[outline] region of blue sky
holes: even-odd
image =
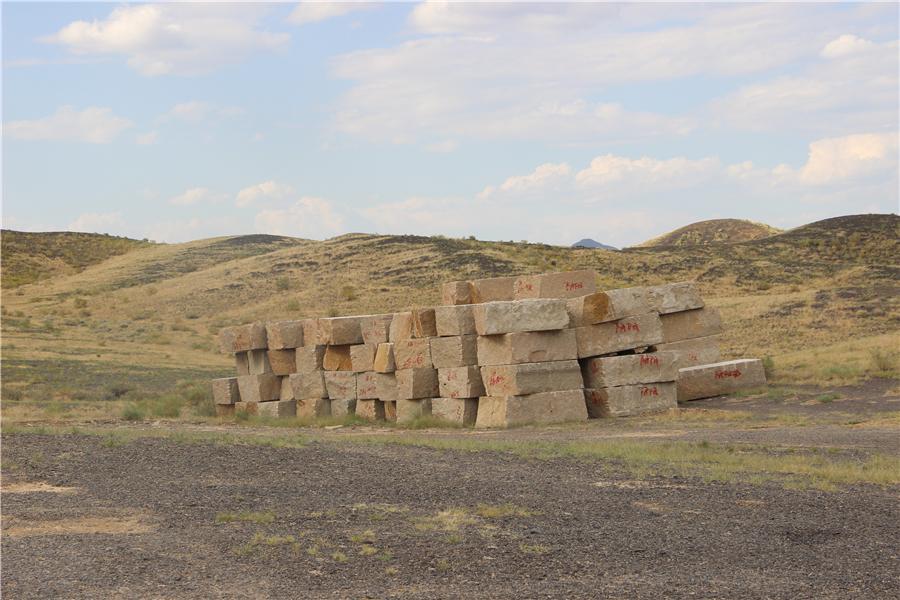
[[[171,242],[221,235],[259,232],[322,239],[348,232],[439,234],[566,244],[586,236],[621,247],[698,220],[734,216],[787,228],[834,215],[898,211],[898,10],[897,4],[508,4],[424,2],[412,3],[193,4],[3,3],[3,227],[16,229],[96,231]]]

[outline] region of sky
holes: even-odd
[[[322,240],[348,232],[463,236],[567,245],[586,237],[617,246],[631,245],[695,221],[717,218],[747,219],[785,228],[844,214],[898,212],[898,4],[870,4],[358,3],[206,4],[2,3],[2,227],[31,231],[76,230],[176,242],[223,235],[267,233]]]

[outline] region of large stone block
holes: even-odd
[[[641,287],[633,287],[596,292],[588,295],[572,298],[567,301],[567,308],[571,327],[578,327],[613,321],[632,316],[642,315],[653,311],[654,307],[649,298],[647,288]]]
[[[331,399],[330,404],[331,416],[340,418],[355,413],[357,399],[341,399]]]
[[[238,382],[236,376],[229,378],[212,379],[212,388],[214,404],[233,404],[240,401],[240,395],[238,387]]]
[[[216,404],[215,407],[216,412],[216,416],[221,418],[230,417],[234,417],[236,412],[235,408],[237,404]]]
[[[463,305],[434,307],[435,314],[436,332],[438,336],[456,336],[472,334],[476,334],[473,305],[468,304]]]
[[[376,385],[377,395],[379,399],[385,402],[395,402],[398,398],[398,393],[396,377],[395,373],[376,373]]]
[[[437,336],[435,318],[435,312],[433,308],[423,308],[394,314],[390,325],[389,334],[389,341],[394,342],[410,339],[432,337]]]
[[[478,364],[485,365],[516,364],[534,362],[545,362],[576,359],[578,355],[575,331],[570,329],[565,330],[532,332],[522,332],[488,336],[479,336],[477,340],[477,350]]]
[[[360,326],[364,344],[375,345],[389,341],[389,333],[390,325],[393,315],[391,314],[383,314],[379,315],[373,315],[365,316],[360,319]]]
[[[471,426],[475,424],[477,412],[478,402],[478,398],[453,398],[441,397],[441,398],[431,398],[431,415],[448,422],[464,426]]]
[[[421,399],[398,399],[396,402],[396,421],[399,423],[407,423],[421,417],[430,415],[432,407],[432,398],[423,398]]]
[[[326,346],[320,345],[308,345],[301,348],[295,349],[295,356],[296,372],[302,374],[323,370],[323,363]]]
[[[653,345],[662,341],[662,330],[659,316],[654,312],[609,322],[592,325],[575,328],[578,353],[579,358],[604,355]]]
[[[475,427],[481,428],[505,427],[528,424],[540,424],[587,420],[588,417],[583,389],[574,389],[525,395],[501,396],[487,396],[479,398]]]
[[[255,401],[248,402],[242,401],[234,404],[235,410],[235,414],[241,414],[254,415],[258,414],[258,407],[260,403]]]
[[[272,372],[277,375],[284,376],[296,372],[296,361],[294,349],[285,349],[281,350],[268,350],[267,355],[268,361]]]
[[[764,369],[761,359],[741,359],[679,369],[677,384],[677,391],[678,401],[684,401],[718,396],[733,393],[739,390],[763,387],[767,383]]]
[[[379,398],[377,386],[377,380],[376,373],[372,371],[357,373],[357,398],[363,400],[371,400]]]
[[[513,365],[497,365],[481,367],[482,379],[488,396],[511,396],[532,394],[551,391],[579,389],[583,388],[583,381],[579,363],[575,360],[537,363],[528,363]]]
[[[715,335],[682,340],[675,342],[656,344],[657,351],[675,353],[678,358],[680,368],[716,363],[721,361],[721,356],[719,344],[721,335]]]
[[[396,369],[396,363],[393,350],[393,343],[387,342],[378,345],[373,363],[373,370],[378,373],[393,373]]]
[[[468,281],[454,281],[442,284],[442,305],[463,305],[471,303],[470,288]]]
[[[374,369],[374,361],[377,345],[363,344],[350,346],[351,367],[354,372],[358,372],[370,371]]]
[[[477,334],[482,335],[491,335],[518,332],[557,330],[568,328],[569,318],[566,308],[566,301],[562,299],[532,299],[504,302],[492,302],[474,305],[474,315]]]
[[[440,396],[446,398],[476,398],[485,395],[485,390],[478,365],[438,369],[438,375]]]
[[[251,350],[247,352],[249,369],[251,375],[256,375],[268,373],[273,373],[272,368],[268,356],[268,350]]]
[[[430,346],[430,338],[417,338],[394,342],[393,349],[396,370],[416,368],[433,367]]]
[[[301,347],[304,341],[303,333],[303,325],[301,321],[293,320],[291,321],[278,321],[266,323],[267,341],[269,350],[277,350]]]
[[[361,418],[374,421],[378,420],[382,421],[385,420],[384,402],[374,399],[357,399],[355,410],[355,414]]]
[[[586,388],[603,388],[617,386],[628,386],[637,384],[659,382],[672,382],[676,380],[679,366],[676,354],[671,352],[646,353],[609,357],[600,357],[584,359],[581,364]]]
[[[337,346],[342,345],[346,345],[359,344],[363,343],[360,316],[348,316],[342,317],[322,318],[318,319],[318,327],[319,331],[318,340],[320,344],[333,345]]]
[[[281,382],[279,377],[270,373],[262,374],[242,376],[238,377],[238,384],[240,397],[243,402],[261,402],[275,400],[279,398],[281,386]]]
[[[250,374],[249,365],[249,358],[247,352],[241,352],[234,355],[235,359],[236,373],[238,376]]]
[[[301,325],[303,332],[303,336],[304,346],[308,346],[325,345],[318,342],[319,334],[318,318],[316,318],[301,319]]]
[[[397,399],[417,399],[434,397],[439,395],[439,391],[438,374],[436,369],[429,367],[421,368],[399,369],[395,372],[396,379]]]
[[[322,364],[325,371],[352,371],[351,345],[330,345],[326,346]]]
[[[219,335],[219,345],[222,352],[227,354],[267,348],[267,342],[266,329],[264,323],[260,322],[248,324],[239,326],[227,327],[220,330]]]
[[[711,307],[704,308],[667,314],[661,316],[663,338],[660,342],[668,343],[687,339],[696,338],[719,334],[723,332],[722,320],[718,310]]]
[[[469,282],[469,298],[471,303],[475,304],[487,302],[504,301],[509,301],[514,299],[514,288],[517,277],[502,277],[498,278],[478,279]]]
[[[383,401],[385,417],[385,421],[397,422],[397,401]]]
[[[654,310],[661,314],[665,314],[701,308],[705,305],[698,288],[694,282],[679,282],[677,283],[647,287],[648,298]]]
[[[293,396],[295,399],[308,398],[327,398],[327,392],[324,377],[324,371],[319,370],[315,370],[304,373],[289,374],[288,379],[293,391]]]
[[[465,366],[477,364],[477,335],[465,335],[464,336],[442,337],[430,338],[432,363],[437,368],[448,368]]]
[[[296,410],[298,418],[309,419],[331,416],[330,399],[316,397],[314,398],[296,399]]]
[[[324,371],[325,384],[329,399],[334,400],[355,400],[357,397],[357,375],[351,371]]]
[[[279,400],[284,401],[290,400],[294,400],[295,398],[293,390],[293,386],[289,376],[284,376],[280,378],[280,387]]]
[[[591,418],[602,418],[628,416],[660,412],[677,407],[676,392],[676,384],[672,382],[663,382],[594,389],[586,389],[585,393],[588,411]]]
[[[266,402],[262,402],[257,405],[257,414],[261,416],[276,417],[296,417],[296,401],[292,399],[290,400],[281,400]]]
[[[597,273],[592,270],[575,271],[532,275],[519,277],[516,281],[514,287],[514,299],[541,298],[570,298],[593,293],[597,290],[596,281]]]

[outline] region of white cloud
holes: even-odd
[[[256,232],[312,239],[322,239],[343,233],[343,217],[336,212],[328,201],[318,197],[301,197],[285,208],[271,209],[265,209],[258,212],[255,218]]]
[[[135,140],[138,145],[152,145],[157,143],[158,139],[158,131],[151,131],[146,133],[137,135]]]
[[[864,176],[892,169],[896,172],[898,165],[898,133],[871,133],[819,140],[810,144],[808,161],[799,171],[800,182],[813,185],[829,184],[836,181]]]
[[[821,55],[826,58],[836,58],[867,51],[875,46],[872,42],[851,34],[844,34],[828,43],[822,50]]]
[[[303,1],[298,3],[294,9],[288,17],[288,21],[297,25],[303,25],[323,21],[332,18],[342,16],[354,11],[366,10],[372,7],[372,3],[360,1]]]
[[[662,186],[671,187],[682,187],[695,184],[714,175],[719,169],[719,160],[715,158],[689,159],[681,156],[669,159],[657,159],[649,157],[634,159],[609,154],[594,158],[588,167],[576,174],[575,180],[578,185],[586,188],[616,185],[628,185],[641,188]]]
[[[267,9],[263,6],[250,4],[175,3],[171,4],[148,4],[117,7],[103,20],[72,22],[55,33],[41,40],[61,45],[75,55],[121,55],[126,57],[129,66],[146,76],[206,73],[228,64],[240,62],[255,51],[270,51],[284,46],[289,39],[289,34],[268,32],[257,28],[258,22]]]
[[[236,198],[236,206],[243,207],[263,201],[284,200],[294,193],[293,187],[270,180],[251,186],[245,188],[239,191]]]
[[[115,229],[119,229],[125,225],[121,212],[110,212],[108,213],[86,213],[82,214],[69,224],[67,230],[74,231],[93,233],[107,233]]]
[[[4,123],[3,134],[13,139],[30,140],[53,140],[78,141],[98,144],[111,142],[124,130],[132,126],[132,121],[113,114],[111,108],[89,107],[80,111],[71,106],[62,106],[52,115],[40,119],[15,121]]]
[[[567,179],[571,172],[571,167],[565,163],[546,163],[539,166],[532,172],[526,175],[511,176],[498,186],[488,186],[477,196],[482,199],[486,199],[496,195],[517,194],[526,194],[536,192],[545,191],[550,187]]]
[[[204,187],[194,187],[186,190],[182,193],[169,199],[169,204],[180,206],[186,206],[204,203],[217,203],[222,201],[226,197],[222,194],[214,192]]]

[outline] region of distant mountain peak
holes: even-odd
[[[572,244],[572,248],[589,248],[596,249],[596,248],[608,250],[618,250],[618,248],[605,244],[601,243],[589,238],[584,238]]]

